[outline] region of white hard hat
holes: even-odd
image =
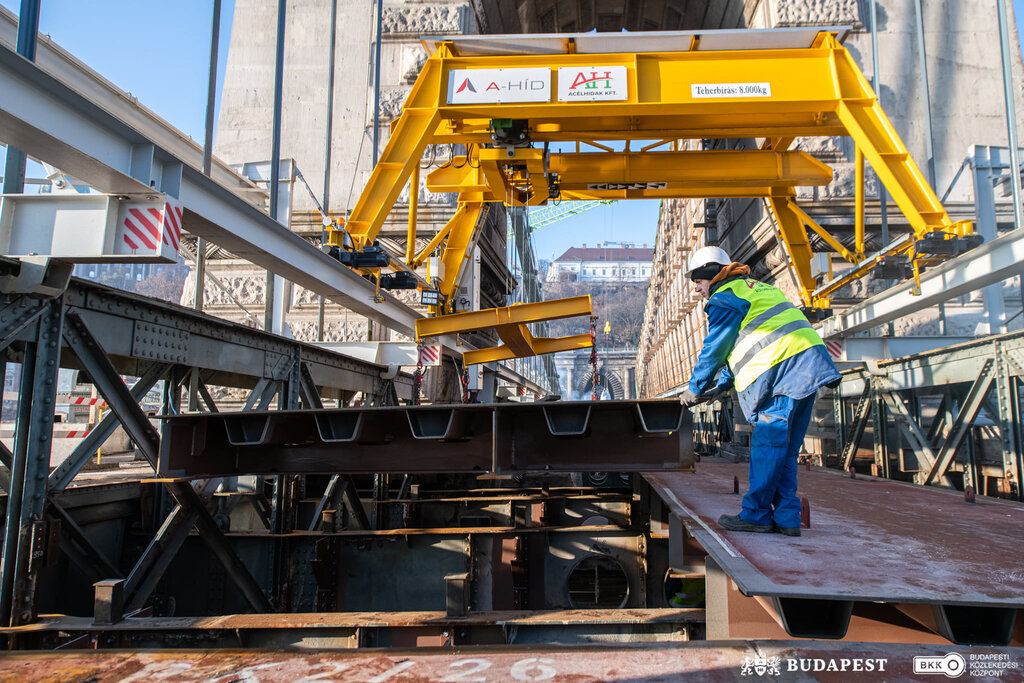
[[[728,254],[718,246],[706,246],[697,250],[691,257],[688,264],[685,276],[689,276],[697,269],[714,264],[724,266],[729,265],[732,261]]]

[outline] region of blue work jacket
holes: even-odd
[[[823,345],[815,345],[771,367],[754,380],[739,396],[741,408],[748,422],[754,423],[758,414],[773,396],[784,395],[797,400],[809,396],[822,387],[839,381],[840,375]],[[726,361],[737,339],[742,323],[750,308],[750,303],[741,299],[728,290],[721,291],[721,286],[734,278],[729,278],[714,285],[705,307],[708,323],[708,331],[689,383],[689,391],[699,394],[716,386],[732,385],[733,377]],[[722,372],[716,384],[715,378],[720,368]]]

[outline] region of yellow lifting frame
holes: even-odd
[[[551,153],[546,160],[542,149],[516,148],[510,158],[504,149],[480,149],[468,156],[461,156],[427,175],[427,188],[433,192],[459,192],[461,201],[505,202],[513,190],[501,169],[508,165],[525,168],[511,178],[514,188],[529,186],[529,191],[517,198],[516,204],[541,205],[549,200],[548,173],[557,173],[562,200],[647,198],[766,197],[778,189],[792,189],[796,186],[824,186],[832,180],[833,170],[807,153],[794,151],[777,152],[757,150],[583,153]]]
[[[591,300],[589,295],[550,301],[520,304],[507,307],[418,319],[415,324],[417,339],[489,329],[494,329],[504,344],[497,347],[463,352],[463,364],[469,365],[585,348],[592,346],[590,333],[550,338],[532,336],[527,325],[532,323],[591,314]]]
[[[551,173],[559,173],[563,198],[569,199],[650,196],[764,196],[778,220],[780,235],[790,253],[806,305],[827,306],[829,294],[868,272],[876,260],[863,258],[863,188],[859,188],[855,253],[851,254],[795,204],[793,187],[800,183],[817,184],[824,176],[800,154],[786,151],[796,136],[850,135],[857,147],[859,172],[863,155],[913,227],[913,238],[885,248],[885,253],[907,253],[915,263],[914,240],[937,231],[954,238],[974,232],[969,221],[953,222],[909,154],[852,57],[831,32],[820,32],[809,48],[596,54],[511,54],[459,57],[451,43],[442,43],[427,60],[406,101],[403,112],[346,225],[357,249],[372,243],[428,144],[460,143],[470,148],[468,162],[462,169],[445,168],[430,174],[428,186],[460,192],[460,208],[449,227],[421,253],[405,260],[412,267],[445,239],[443,288],[453,292],[486,201],[545,202]],[[628,85],[626,99],[619,101],[559,101],[554,91],[545,102],[453,104],[448,101],[450,71],[457,69],[550,68],[554,84],[560,67],[592,67],[596,65],[626,67]],[[716,159],[738,159],[735,153],[642,151],[638,153],[594,152],[549,156],[537,149],[514,149],[512,157],[524,165],[509,176],[505,172],[509,158],[506,148],[481,148],[492,144],[490,122],[495,119],[526,120],[531,142],[577,142],[604,149],[598,141],[763,137],[762,149],[746,153],[750,159],[733,167],[746,173],[760,169],[762,175],[734,179],[715,177]],[[810,273],[809,226],[856,267],[819,289]],[[722,83],[769,83],[768,97],[694,98],[690,85]],[[614,182],[664,184],[664,188],[604,189],[590,185]],[[329,229],[329,244],[343,246],[343,233]],[[765,172],[765,159],[775,159],[776,173]],[[506,345],[510,352],[525,350],[515,343]],[[700,178],[701,159],[708,161]]]

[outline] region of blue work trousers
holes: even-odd
[[[780,527],[800,527],[800,502],[796,495],[797,487],[797,457],[808,428],[815,397],[814,393],[800,400],[780,395],[773,396],[757,414],[752,433],[749,472],[749,490],[743,499],[740,517],[748,523],[759,525],[771,525],[773,521]]]

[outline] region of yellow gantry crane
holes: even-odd
[[[429,317],[416,322],[417,338],[494,328],[504,344],[464,354],[469,364],[589,347],[590,335],[543,339],[530,336],[528,323],[591,314],[589,296],[456,314],[450,305],[487,203],[538,206],[555,199],[590,200],[649,198],[764,198],[773,214],[797,275],[805,308],[827,309],[832,294],[890,256],[902,255],[916,277],[921,267],[976,245],[972,223],[952,221],[882,110],[873,90],[841,42],[847,28],[796,28],[765,31],[735,31],[475,36],[423,39],[430,55],[407,99],[386,146],[344,228],[328,229],[328,244],[344,262],[367,273],[388,265],[406,282],[429,255],[442,246],[439,298]],[[419,160],[428,144],[462,144],[467,152],[427,176],[430,191],[458,193],[458,209],[450,221],[419,254],[415,252],[415,210],[410,211],[409,247],[403,264],[382,256],[373,242],[406,182],[419,183]],[[796,186],[824,186],[832,180],[832,170],[806,153],[788,150],[796,137],[850,135],[857,148],[855,249],[852,253],[796,204]],[[864,162],[870,163],[914,231],[868,258],[864,252]],[[812,274],[809,228],[854,267],[820,285]],[[676,140],[709,138],[758,138],[759,150],[674,151]],[[574,152],[549,153],[550,143],[575,143]],[[626,150],[617,152],[611,143],[623,141]]]

